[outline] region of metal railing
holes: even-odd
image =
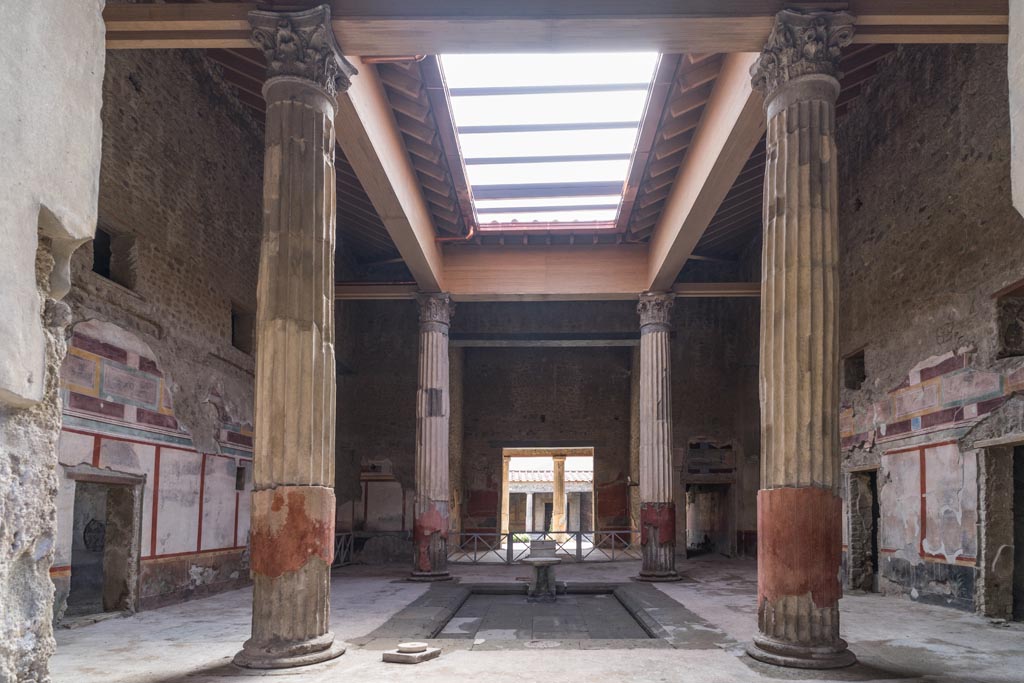
[[[508,533],[488,532],[450,534],[448,543],[449,553],[449,562],[472,564],[515,564],[530,556],[530,541],[554,541],[556,556],[568,561],[591,562],[641,559],[640,536],[637,530],[617,530],[550,532],[512,532]]]
[[[335,553],[331,567],[334,568],[344,566],[352,562],[353,544],[353,534],[350,532],[336,532],[334,545]]]

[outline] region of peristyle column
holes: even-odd
[[[748,649],[751,657],[777,665],[805,668],[836,668],[856,661],[839,634],[840,565],[842,544],[838,421],[837,264],[837,170],[834,130],[835,103],[840,89],[837,68],[841,48],[852,41],[853,17],[845,13],[780,11],[765,49],[751,71],[754,87],[764,93],[768,125],[764,194],[760,371],[761,423],[761,489],[758,495],[758,634]]]
[[[266,105],[263,226],[258,288],[254,478],[251,505],[251,570],[254,581],[252,635],[234,659],[238,665],[256,668],[281,668],[320,662],[345,652],[329,630],[329,573],[333,555],[335,511],[334,482],[334,437],[335,387],[333,278],[335,223],[334,117],[336,92],[346,89],[356,69],[342,58],[330,26],[329,8],[322,6],[308,11],[288,13],[254,11],[249,14],[253,42],[265,53],[269,76],[263,88]]]
[[[672,436],[670,315],[674,300],[672,293],[645,293],[640,296],[638,307],[641,328],[639,398],[639,481],[642,566],[639,579],[650,581],[673,581],[679,578],[675,568],[675,507],[672,496]]]
[[[566,455],[556,455],[552,457],[553,463],[553,499],[551,525],[551,530],[559,542],[564,542],[565,538],[564,534],[566,527],[565,465]]]
[[[413,579],[429,581],[451,579],[447,569],[447,544],[449,525],[449,429],[450,419],[449,328],[453,307],[448,294],[424,294],[419,296],[419,373],[416,408],[415,501]]]

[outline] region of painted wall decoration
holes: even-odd
[[[218,454],[197,452],[189,436],[175,417],[168,377],[161,371],[152,351],[135,336],[109,323],[87,322],[76,326],[62,370],[63,427],[59,447],[59,463],[65,467],[88,466],[96,470],[144,476],[141,529],[140,607],[147,608],[178,601],[189,596],[242,585],[248,581],[249,494],[251,489],[252,423],[221,425]],[[58,538],[52,575],[61,605],[69,590],[72,565],[71,517],[74,505],[75,481],[65,476],[62,467],[58,497]]]

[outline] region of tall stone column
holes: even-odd
[[[415,502],[413,579],[426,581],[451,579],[447,567],[447,543],[449,527],[449,431],[450,409],[449,330],[453,307],[448,294],[424,294],[419,296],[419,374],[416,405]]]
[[[508,534],[510,530],[510,482],[509,478],[510,460],[509,456],[502,456],[502,463],[501,499],[500,522],[500,528],[499,530],[501,534]],[[500,546],[504,547],[505,541],[503,536],[500,542]]]
[[[556,455],[552,457],[553,463],[553,497],[551,527],[551,531],[559,542],[564,542],[565,538],[566,524],[565,466],[566,455]]]
[[[251,567],[254,583],[252,635],[234,659],[238,665],[256,668],[281,668],[320,662],[345,652],[329,630],[329,573],[334,551],[334,436],[335,388],[333,275],[335,223],[334,117],[336,92],[346,89],[356,69],[342,58],[330,26],[327,6],[291,13],[252,11],[249,16],[253,42],[265,52],[269,75],[263,89],[266,104],[263,231],[258,286],[254,480],[251,502]]]
[[[841,48],[852,41],[853,17],[844,13],[782,11],[778,15],[764,52],[751,70],[754,87],[763,92],[768,120],[764,210],[760,367],[761,425],[761,489],[758,495],[758,634],[747,650],[753,658],[778,665],[805,668],[833,668],[853,664],[855,658],[839,635],[840,562],[842,544],[838,421],[839,365],[837,334],[837,185],[834,128],[835,101],[839,92],[837,65]]]
[[[650,581],[671,581],[679,579],[675,566],[675,507],[672,496],[672,434],[670,316],[673,300],[672,293],[649,293],[641,294],[638,306],[641,328],[639,398],[639,481],[642,566],[639,579]]]
[[[534,531],[534,495],[531,491],[526,494],[525,532],[529,533]]]

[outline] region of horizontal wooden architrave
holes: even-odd
[[[625,3],[618,0],[518,0],[513,3],[502,0],[332,0],[332,24],[340,43],[349,54],[379,56],[454,52],[563,51],[655,49],[663,53],[694,53],[759,51],[763,46],[776,11],[795,4],[784,0],[650,0],[641,3]],[[855,43],[939,43],[1008,41],[1008,0],[851,0],[847,2],[810,2],[807,7],[848,9],[858,20]],[[257,3],[222,3],[110,4],[104,9],[108,49],[248,47],[249,29],[246,15]]]
[[[646,285],[647,249],[645,245],[613,244],[583,245],[551,245],[543,249],[508,244],[504,246],[450,245],[445,251],[444,280],[448,291],[458,300],[590,300],[634,298]]]

